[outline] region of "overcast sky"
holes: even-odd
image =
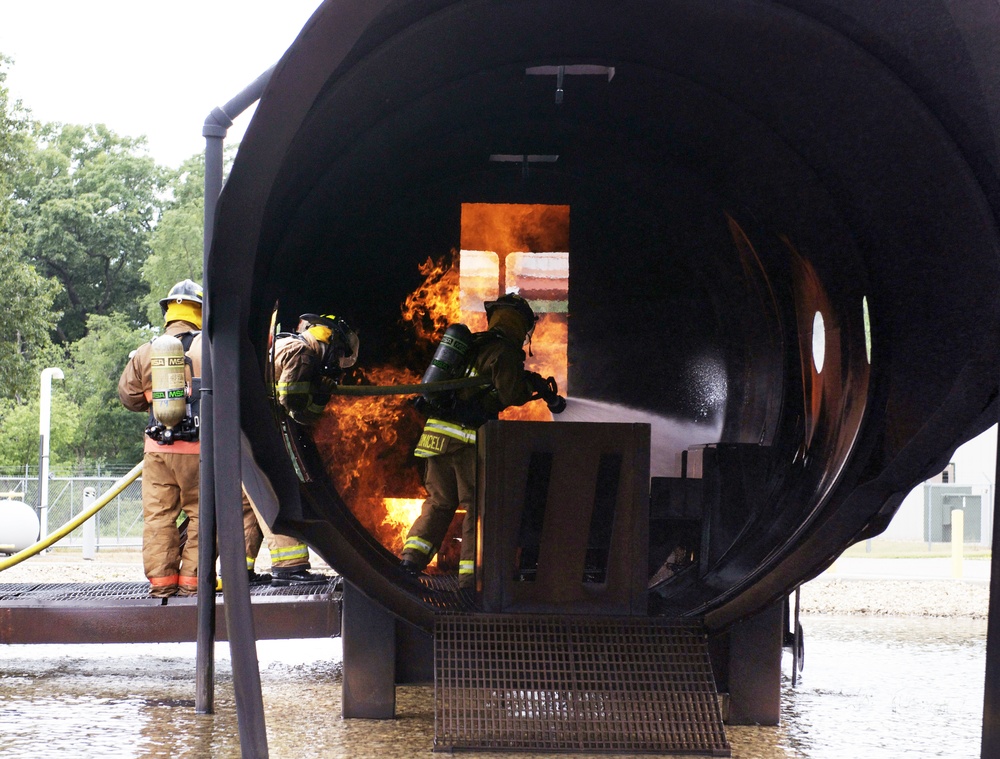
[[[15,60],[7,69],[7,87],[39,120],[72,123],[104,123],[121,135],[148,137],[149,151],[159,163],[172,167],[205,148],[200,126],[213,108],[228,101],[279,59],[322,0],[0,0],[0,53]],[[240,140],[253,111],[249,111],[230,128],[226,143]]]

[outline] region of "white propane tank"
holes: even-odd
[[[35,543],[39,537],[39,520],[37,515],[31,507],[21,501],[9,500],[0,500],[0,553],[13,554],[25,549]]]

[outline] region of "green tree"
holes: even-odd
[[[15,219],[18,179],[24,172],[27,158],[31,151],[31,125],[29,114],[18,101],[12,101],[5,86],[6,74],[2,69],[9,61],[0,55],[0,303],[4,304],[0,312],[0,398],[11,399],[15,404],[24,402],[38,386],[37,369],[50,345],[50,335],[60,315],[52,308],[61,288],[57,283],[40,275],[21,255],[26,239]]]
[[[4,56],[0,54],[0,234],[10,233],[10,214],[12,207],[11,201],[14,191],[14,179],[20,172],[31,143],[29,115],[20,102],[11,98],[5,83],[7,76],[5,68],[11,62]]]
[[[188,159],[169,178],[167,187],[173,199],[165,206],[152,234],[151,245],[152,251],[142,268],[142,277],[150,290],[144,299],[144,311],[150,324],[156,325],[162,323],[162,313],[158,302],[176,282],[186,279],[202,282],[204,213],[204,180],[205,170],[204,155],[198,154]]]
[[[63,312],[56,329],[57,338],[63,345],[84,337],[88,315],[124,313],[136,327],[145,321],[141,302],[147,291],[140,272],[148,256],[150,236],[159,208],[164,173],[144,151],[144,138],[121,137],[102,125],[86,126],[51,124],[37,127],[35,137],[37,145],[29,160],[28,169],[20,174],[15,211],[25,238],[25,256],[43,275],[55,277],[64,286],[54,305]]]
[[[53,383],[50,444],[52,464],[76,465],[98,461],[114,464],[134,465],[142,456],[146,417],[126,410],[117,397],[118,380],[131,351],[150,338],[152,333],[149,328],[135,329],[126,316],[114,314],[110,316],[93,315],[88,319],[86,336],[70,346],[67,360],[48,362],[63,369],[65,380]],[[13,399],[0,399],[0,465],[21,465],[38,461],[39,427],[38,379],[35,375],[35,389],[30,399],[20,402]]]
[[[71,345],[69,369],[66,373],[65,392],[78,409],[79,420],[72,444],[77,461],[100,461],[133,465],[142,458],[146,417],[126,410],[118,399],[117,384],[130,352],[152,337],[152,330],[145,328],[136,329],[125,315],[113,314],[109,316],[92,315],[87,319],[87,335]]]
[[[26,464],[38,465],[39,453],[39,400],[37,396],[29,402],[18,403],[10,399],[0,400],[0,466],[22,466]],[[77,460],[74,444],[78,434],[79,409],[61,389],[58,383],[53,383],[49,442],[50,448],[50,465],[74,464]]]
[[[57,283],[39,276],[33,267],[21,262],[10,247],[0,242],[0,300],[3,304],[0,314],[0,397],[22,402],[33,394],[37,394],[39,369],[48,353],[50,332],[56,325],[58,314],[52,310],[52,305],[60,289]]]

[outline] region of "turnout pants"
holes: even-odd
[[[197,590],[199,493],[199,455],[193,453],[183,454],[160,452],[145,452],[142,478],[142,497],[144,521],[142,554],[145,573],[151,584],[151,594],[155,596],[169,596],[177,592],[192,593]],[[181,551],[177,520],[182,509],[189,519],[186,543]]]
[[[474,570],[476,539],[475,487],[476,483],[476,449],[474,445],[464,444],[447,453],[427,458],[424,482],[428,495],[422,506],[421,513],[409,530],[401,557],[412,561],[422,568],[427,564],[438,550],[457,509],[461,507],[466,509],[462,530],[462,541],[459,574],[460,587],[474,588]]]
[[[243,494],[243,520],[248,571],[254,569],[256,559],[262,544],[266,540],[270,555],[272,569],[310,568],[308,546],[295,538],[277,534],[271,531],[244,489]]]

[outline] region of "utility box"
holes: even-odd
[[[485,612],[588,614],[627,616],[646,614],[650,448],[650,424],[630,424],[492,421],[479,430],[477,504],[478,516],[477,585],[481,590]]]
[[[925,485],[924,540],[928,542],[951,542],[953,536],[951,513],[953,509],[962,509],[964,513],[963,543],[982,544],[982,495],[975,487],[934,483]]]

